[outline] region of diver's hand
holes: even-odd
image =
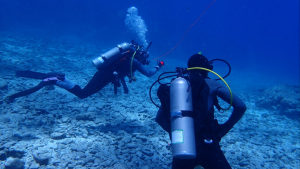
[[[230,128],[223,124],[218,124],[218,122],[215,118],[214,122],[215,130],[214,129],[215,133],[215,136],[217,141],[220,142],[222,138],[223,137],[229,132],[231,128]]]
[[[217,137],[221,140],[230,130],[230,128],[223,124],[222,124],[218,126],[217,131]]]
[[[154,66],[158,69],[160,69],[163,65],[164,67],[164,62],[162,61],[157,61],[157,66]]]

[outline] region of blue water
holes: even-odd
[[[0,88],[0,166],[7,165],[12,157],[25,160],[25,168],[37,168],[32,156],[37,153],[45,154],[51,161],[50,168],[83,167],[106,168],[119,165],[124,168],[171,168],[171,150],[167,148],[170,141],[167,135],[154,120],[158,109],[151,103],[148,95],[150,86],[163,71],[174,71],[176,66],[186,67],[187,60],[191,55],[200,52],[209,59],[224,59],[230,63],[232,70],[230,76],[226,79],[234,94],[238,95],[247,105],[247,110],[244,116],[221,142],[222,149],[232,168],[296,168],[300,162],[299,123],[299,59],[299,1],[265,0],[240,1],[236,0],[184,0],[154,0],[150,1],[136,0],[123,1],[117,0],[0,0],[0,86],[6,83],[6,88]],[[124,94],[120,87],[116,96],[113,92],[113,86],[109,84],[99,92],[83,100],[58,87],[46,87],[28,96],[16,99],[12,104],[4,101],[7,96],[36,86],[40,81],[33,79],[15,77],[15,70],[29,70],[46,73],[53,71],[63,71],[69,79],[82,87],[86,85],[97,70],[91,63],[92,59],[123,42],[134,40],[141,44],[153,43],[149,50],[151,63],[148,67],[155,67],[157,57],[165,62],[165,66],[153,76],[149,78],[137,73],[137,83],[128,83],[129,94]],[[223,62],[214,62],[214,71],[224,76],[229,68]],[[231,110],[224,113],[215,112],[215,117],[222,123],[230,117]],[[129,7],[136,7],[139,13],[127,16]],[[158,103],[156,92],[159,85],[155,85],[152,91],[153,100]],[[61,140],[52,139],[52,135],[62,134]],[[127,20],[129,16],[138,21],[138,25]],[[223,108],[229,106],[223,102],[219,102]],[[289,112],[298,118],[288,118]],[[277,113],[283,108],[286,114]],[[91,155],[95,161],[91,162]],[[6,152],[7,157],[3,157]]]
[[[177,48],[161,59],[166,61],[170,58],[185,62],[189,56],[200,51],[210,59],[219,58],[227,60],[233,66],[233,74],[242,82],[244,76],[251,76],[249,82],[260,80],[264,83],[270,82],[275,83],[299,84],[299,1],[284,1],[280,0],[254,1],[217,1],[213,3],[199,20],[189,31]],[[65,0],[42,1],[24,0],[0,0],[0,31],[7,31],[17,34],[24,34],[41,38],[65,38],[74,41],[74,38],[83,44],[100,44],[106,44],[110,45],[137,38],[126,27],[124,21],[129,7],[134,6],[138,8],[138,13],[145,22],[148,30],[146,37],[148,42],[153,42],[150,52],[152,58],[163,55],[176,46],[185,33],[212,1],[208,0],[198,1],[194,0],[184,1],[134,1],[117,1],[103,0],[99,1]]]

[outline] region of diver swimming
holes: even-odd
[[[154,68],[148,69],[143,65],[149,65],[149,60],[146,59],[149,57],[148,49],[152,43],[149,44],[145,50],[143,46],[139,46],[136,42],[132,41],[131,43],[123,42],[125,43],[120,44],[103,54],[93,60],[94,65],[98,70],[93,77],[83,89],[78,85],[66,78],[64,73],[58,73],[54,72],[48,73],[44,73],[28,71],[17,71],[16,74],[17,77],[24,77],[29,78],[38,79],[42,80],[38,85],[32,88],[16,93],[12,95],[7,98],[10,102],[17,98],[31,94],[39,90],[45,86],[52,85],[58,86],[68,91],[81,99],[86,98],[98,92],[109,83],[114,83],[114,93],[117,94],[117,89],[122,84],[125,95],[129,92],[127,85],[124,78],[127,76],[130,78],[129,82],[135,81],[136,79],[133,72],[137,71],[146,76],[149,77],[153,75],[163,66],[164,62],[157,62],[157,64]]]

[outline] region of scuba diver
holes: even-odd
[[[150,61],[146,60],[149,56],[148,50],[152,42],[144,51],[143,46],[140,46],[135,42],[133,40],[131,44],[125,42],[115,47],[103,54],[93,60],[94,64],[98,70],[93,77],[89,82],[83,89],[66,78],[64,73],[60,73],[52,72],[47,74],[43,73],[28,71],[17,71],[16,74],[17,77],[24,77],[38,79],[42,80],[38,85],[30,89],[11,95],[6,99],[10,102],[19,97],[25,96],[35,92],[45,86],[52,85],[58,86],[65,89],[76,96],[82,99],[91,96],[99,91],[108,84],[112,82],[114,85],[114,93],[117,94],[117,89],[122,84],[125,94],[129,93],[128,88],[124,78],[127,76],[130,78],[129,82],[135,81],[136,79],[133,72],[138,71],[148,77],[153,75],[163,66],[164,62],[160,61],[157,64],[154,68],[148,69],[142,65],[148,65]]]
[[[242,117],[246,111],[246,107],[243,101],[237,96],[232,93],[229,87],[222,77],[212,71],[213,68],[212,61],[208,61],[206,57],[201,54],[195,54],[190,57],[188,61],[188,69],[177,68],[177,72],[166,72],[159,76],[158,82],[165,78],[159,78],[166,73],[176,73],[177,78],[172,80],[171,85],[160,83],[157,94],[161,104],[155,120],[164,130],[168,132],[171,140],[172,154],[173,154],[172,169],[193,169],[199,165],[206,169],[227,169],[231,168],[220,147],[219,143],[223,137],[227,134]],[[229,108],[222,110],[228,110],[232,105],[233,109],[231,116],[224,124],[218,124],[217,119],[214,119],[214,104],[220,112],[222,109],[218,104],[217,96],[226,102],[230,104]],[[220,79],[211,79],[207,76],[210,71],[216,74]],[[228,89],[216,81],[221,79],[227,85]],[[228,76],[231,70],[230,66],[226,61],[222,60],[227,63],[230,69]],[[213,59],[217,61],[222,59]],[[172,77],[168,75],[166,78]],[[153,103],[157,106],[152,100]]]

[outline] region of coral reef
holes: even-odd
[[[259,107],[270,110],[273,110],[278,113],[294,119],[296,119],[300,117],[300,103],[299,86],[283,85],[276,85],[276,86],[266,89],[259,98],[256,102],[256,105]]]

